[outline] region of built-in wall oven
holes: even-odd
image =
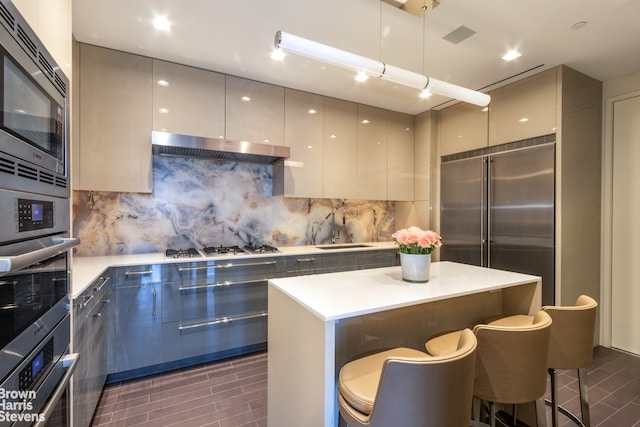
[[[68,386],[78,355],[69,353],[70,335],[69,294],[70,250],[80,242],[70,237],[70,191],[68,175],[67,110],[67,79],[9,0],[0,0],[0,309],[0,426],[69,426],[69,409]]]

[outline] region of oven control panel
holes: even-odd
[[[49,229],[54,227],[54,203],[51,201],[25,199],[17,198],[18,232],[31,231],[36,230]]]
[[[44,346],[21,371],[19,377],[19,390],[27,390],[32,388],[32,386],[46,370],[43,368],[50,364],[53,360],[54,353],[53,336]]]

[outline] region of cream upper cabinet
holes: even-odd
[[[377,108],[358,104],[358,145],[357,168],[356,197],[360,199],[381,200],[387,200],[388,154],[387,111]]]
[[[226,138],[230,140],[245,141],[256,143],[265,143],[277,145],[285,145],[284,140],[284,88],[264,83],[226,75]]]
[[[325,198],[344,198],[351,199],[356,198],[356,181],[357,177],[356,166],[358,155],[358,138],[357,111],[358,107],[356,103],[325,97],[323,103],[324,124],[323,129],[324,154],[323,169],[323,194]]]
[[[223,138],[225,134],[225,76],[222,74],[159,60],[153,60],[153,130],[197,136]]]
[[[496,145],[549,134],[556,133],[557,101],[557,84],[556,69],[554,68],[496,90],[491,92],[491,102],[489,106],[489,145]]]
[[[390,111],[387,113],[388,121],[387,137],[388,151],[387,199],[401,201],[410,201],[414,200],[414,139],[415,131],[414,116]],[[429,166],[424,165],[425,169]]]
[[[446,155],[486,147],[488,144],[488,109],[484,107],[479,107],[475,105],[461,102],[445,109],[439,111],[439,120],[438,133],[439,151],[441,155]]]
[[[79,53],[79,140],[77,144],[79,160],[77,164],[78,190],[85,190],[129,192],[152,192],[152,154],[151,150],[152,106],[152,60],[148,58],[84,44],[81,43]]]
[[[72,12],[71,0],[12,0],[13,3],[37,35],[53,58],[62,69],[65,75],[70,79],[72,78]]]
[[[291,154],[289,159],[285,161],[285,167],[284,196],[323,198],[323,101],[322,96],[285,88],[285,144],[291,148]]]

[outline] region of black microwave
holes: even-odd
[[[11,2],[7,0],[0,0],[0,172],[15,172],[15,177],[7,180],[4,174],[2,187],[16,190],[52,194],[45,188],[38,188],[44,185],[65,188],[68,192],[68,153],[67,138],[68,80],[62,71]],[[29,182],[35,180],[38,184]]]

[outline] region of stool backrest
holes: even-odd
[[[575,306],[546,306],[542,309],[551,316],[553,323],[551,330],[548,367],[556,369],[576,369],[587,368],[592,361],[597,303],[593,298],[582,294],[577,300]]]
[[[534,316],[533,324],[522,326],[500,326],[481,324],[474,327],[478,343],[474,389],[474,396],[487,401],[511,404],[525,403],[534,401],[544,395],[546,388],[547,358],[552,320],[546,312],[540,311]]]
[[[390,427],[395,425],[402,426],[434,426],[468,427],[471,416],[471,406],[473,391],[473,383],[477,342],[476,338],[471,330],[465,329],[461,335],[457,352],[444,356],[409,359],[390,358],[385,361],[377,394],[374,403],[370,419],[370,426]]]

